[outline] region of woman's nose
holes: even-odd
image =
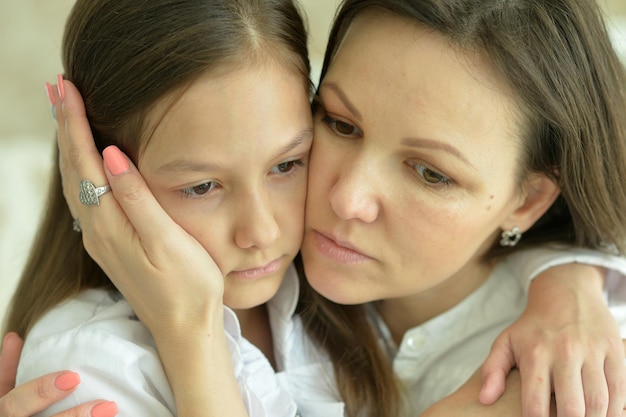
[[[344,161],[341,166],[335,182],[330,191],[330,203],[333,210],[340,218],[345,220],[356,219],[366,223],[374,222],[378,218],[380,210],[379,197],[377,191],[377,174],[372,164],[368,164],[367,161],[362,158],[351,161]]]

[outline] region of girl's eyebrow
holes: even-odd
[[[189,159],[182,158],[170,161],[158,167],[159,168],[155,171],[160,174],[168,174],[182,172],[204,172],[217,171],[223,169],[223,165],[201,161],[196,161]],[[306,143],[310,143],[313,138],[313,128],[311,127],[300,132],[288,143],[280,149],[272,159],[276,159],[298,147]]]
[[[355,105],[350,101],[345,93],[336,83],[329,82],[325,82],[321,85],[320,89],[329,89],[333,91],[338,97],[344,105],[353,116],[360,121],[362,121],[362,117],[361,113],[357,110]]]
[[[310,143],[313,139],[313,128],[311,127],[300,132],[295,136],[293,140],[288,143],[276,154],[274,158],[276,159],[298,147],[304,143]]]

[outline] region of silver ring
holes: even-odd
[[[82,231],[82,230],[80,226],[80,219],[78,218],[76,218],[73,222],[72,228],[74,232],[81,233]]]
[[[84,205],[89,206],[96,205],[96,206],[100,204],[99,197],[103,195],[107,192],[111,190],[111,188],[108,184],[103,186],[95,187],[91,181],[85,180],[80,181],[80,186],[79,201]]]

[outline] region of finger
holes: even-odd
[[[87,119],[83,102],[79,92],[71,82],[64,80],[65,97],[63,101],[61,114],[57,113],[57,120],[59,125],[58,140],[60,153],[61,171],[63,178],[64,194],[73,213],[82,218],[91,214],[88,207],[83,206],[79,200],[79,182],[84,179],[91,181],[97,187],[106,184],[106,177],[102,165],[102,159],[95,145],[89,123]],[[103,195],[99,200],[108,200]]]
[[[510,346],[508,337],[504,334],[497,338],[492,347],[491,352],[481,368],[481,372],[483,384],[479,396],[480,402],[485,405],[489,405],[495,402],[504,393],[506,377],[510,371],[516,364],[515,356]]]
[[[545,357],[541,351],[531,349],[526,355],[529,355],[522,361],[521,357],[519,365],[522,387],[522,408],[524,417],[544,417],[549,415],[550,410],[551,388],[551,381],[548,363],[550,363],[549,358]]]
[[[67,371],[63,371],[46,375],[16,387],[7,394],[0,398],[0,416],[12,416],[16,417],[33,415],[43,410],[71,394],[81,381],[77,373]]]
[[[582,388],[584,391],[584,401],[585,417],[605,417],[607,414],[609,399],[609,393],[605,374],[603,364],[591,363],[585,363],[582,368]]]
[[[54,415],[51,417],[90,417],[94,416],[103,417],[113,417],[117,415],[119,411],[115,402],[98,400],[86,403]]]
[[[587,371],[584,376],[580,364],[576,361],[565,361],[565,365],[555,367],[553,372],[554,390],[556,399],[557,417],[585,417],[585,392],[583,388],[582,378],[585,377],[591,378],[588,383],[588,387],[591,389],[593,383],[597,383],[597,378]]]
[[[618,351],[618,355],[609,355],[605,362],[604,370],[606,378],[609,395],[609,403],[607,413],[607,417],[614,417],[621,416],[625,405],[626,405],[626,366],[624,362],[624,355],[623,351]]]
[[[4,337],[2,348],[2,353],[0,356],[0,396],[3,396],[9,392],[14,387],[18,364],[23,342],[19,336],[15,332],[10,332]]]
[[[111,185],[115,198],[132,224],[143,245],[148,248],[152,245],[162,242],[163,231],[165,227],[169,227],[182,230],[163,209],[154,197],[144,179],[129,159],[116,146],[109,146],[104,150],[103,155],[109,184]],[[155,228],[155,223],[164,227]]]

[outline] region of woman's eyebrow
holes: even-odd
[[[361,113],[357,110],[355,105],[350,101],[345,93],[336,83],[330,82],[325,82],[321,85],[320,89],[329,89],[333,91],[338,97],[344,105],[348,110],[357,120],[362,121],[362,117]]]
[[[447,143],[436,140],[421,138],[410,137],[402,139],[401,143],[406,146],[421,148],[439,149],[448,153],[454,156],[458,159],[465,163],[472,168],[476,169],[472,163],[465,157],[461,151],[452,145]]]

